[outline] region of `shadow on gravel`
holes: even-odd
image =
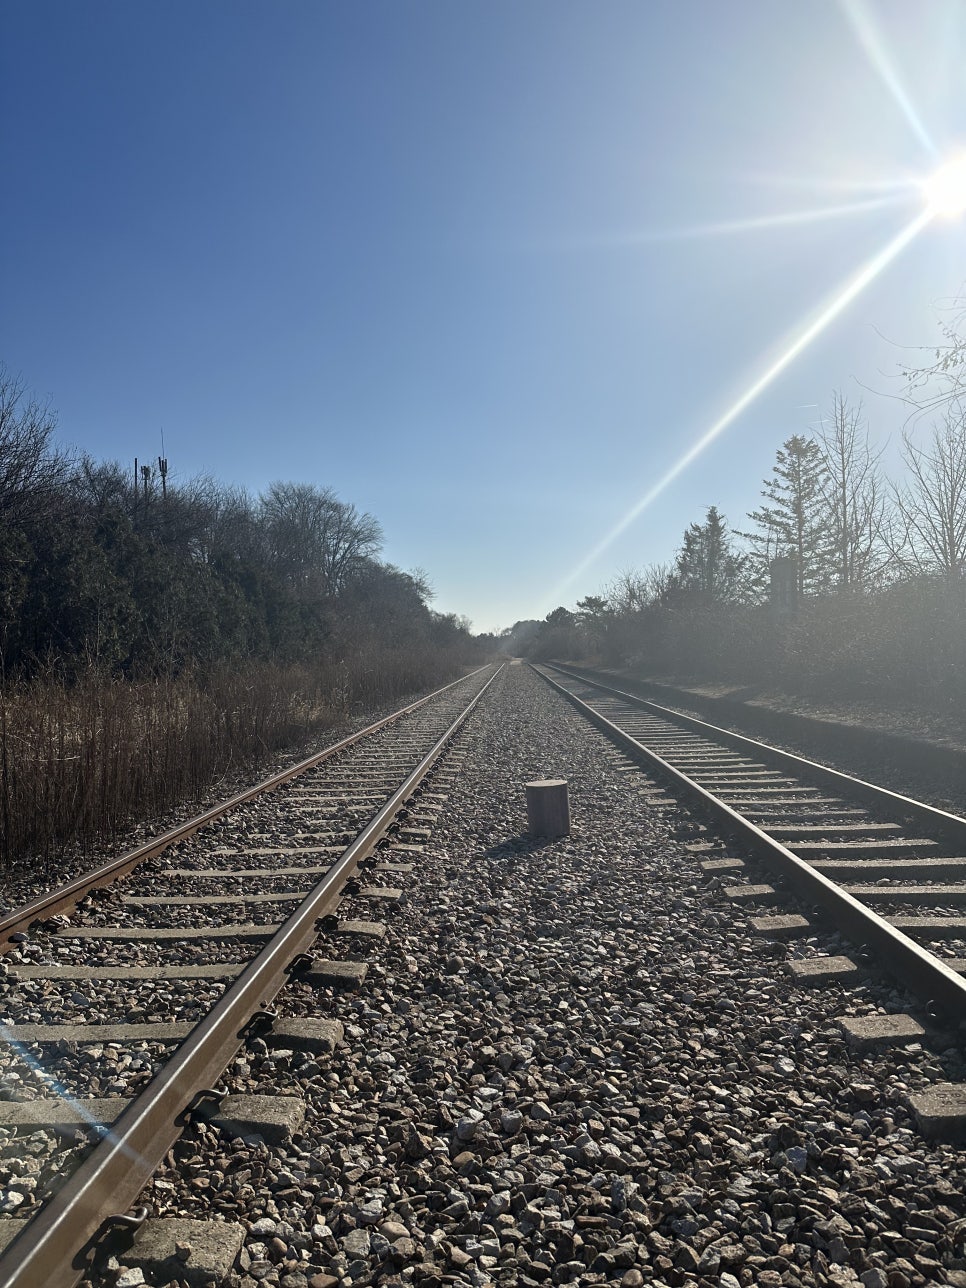
[[[535,838],[524,833],[509,838],[495,846],[489,848],[482,853],[485,858],[493,860],[514,858],[523,854],[535,852],[552,845],[554,841],[550,838]]]

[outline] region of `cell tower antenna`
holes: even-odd
[[[164,454],[164,442],[163,427],[161,427],[161,454],[158,458],[158,468],[161,479],[162,491],[162,498],[166,499],[166,479],[168,471],[168,461]]]

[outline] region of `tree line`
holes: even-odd
[[[27,677],[52,669],[67,680],[88,669],[130,678],[173,674],[239,660],[287,664],[313,658],[321,650],[338,659],[375,636],[393,647],[475,651],[466,621],[431,611],[427,578],[379,560],[383,537],[378,520],[338,497],[330,486],[276,481],[257,497],[207,477],[171,482],[165,459],[131,468],[64,453],[54,444],[55,416],[26,392],[22,381],[0,371],[0,647],[6,676]]]
[[[790,436],[778,449],[759,502],[741,529],[733,529],[715,505],[685,529],[673,563],[622,572],[598,594],[585,596],[573,608],[557,607],[542,621],[519,622],[504,633],[504,647],[538,657],[593,658],[610,665],[639,664],[649,671],[751,684],[773,682],[801,690],[942,704],[966,696],[966,389],[966,346],[952,333],[947,351],[929,371],[947,375],[945,397],[930,393],[931,424],[914,419],[901,436],[899,476],[887,478],[860,405],[837,392],[818,432]]]
[[[342,722],[351,709],[390,701],[441,684],[491,652],[492,639],[471,636],[468,621],[433,611],[427,578],[380,560],[382,533],[378,520],[338,497],[331,487],[305,482],[274,482],[257,497],[209,478],[174,481],[165,459],[127,466],[66,454],[54,441],[56,420],[49,407],[32,398],[21,381],[0,368],[0,866],[49,863],[62,878],[64,847],[102,844],[184,800],[202,802],[233,773],[246,777],[268,757]]]

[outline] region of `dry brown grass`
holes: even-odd
[[[370,650],[346,662],[308,666],[225,668],[200,680],[188,675],[132,683],[92,672],[68,687],[53,675],[0,689],[0,863],[4,868],[27,859],[45,867],[65,845],[98,845],[182,802],[200,800],[216,780],[230,770],[255,769],[270,756],[340,722],[353,706],[374,704],[451,677],[457,660],[417,654],[400,656]]]

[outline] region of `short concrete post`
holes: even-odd
[[[553,838],[570,834],[570,815],[567,779],[549,779],[526,783],[528,829],[530,836]]]

